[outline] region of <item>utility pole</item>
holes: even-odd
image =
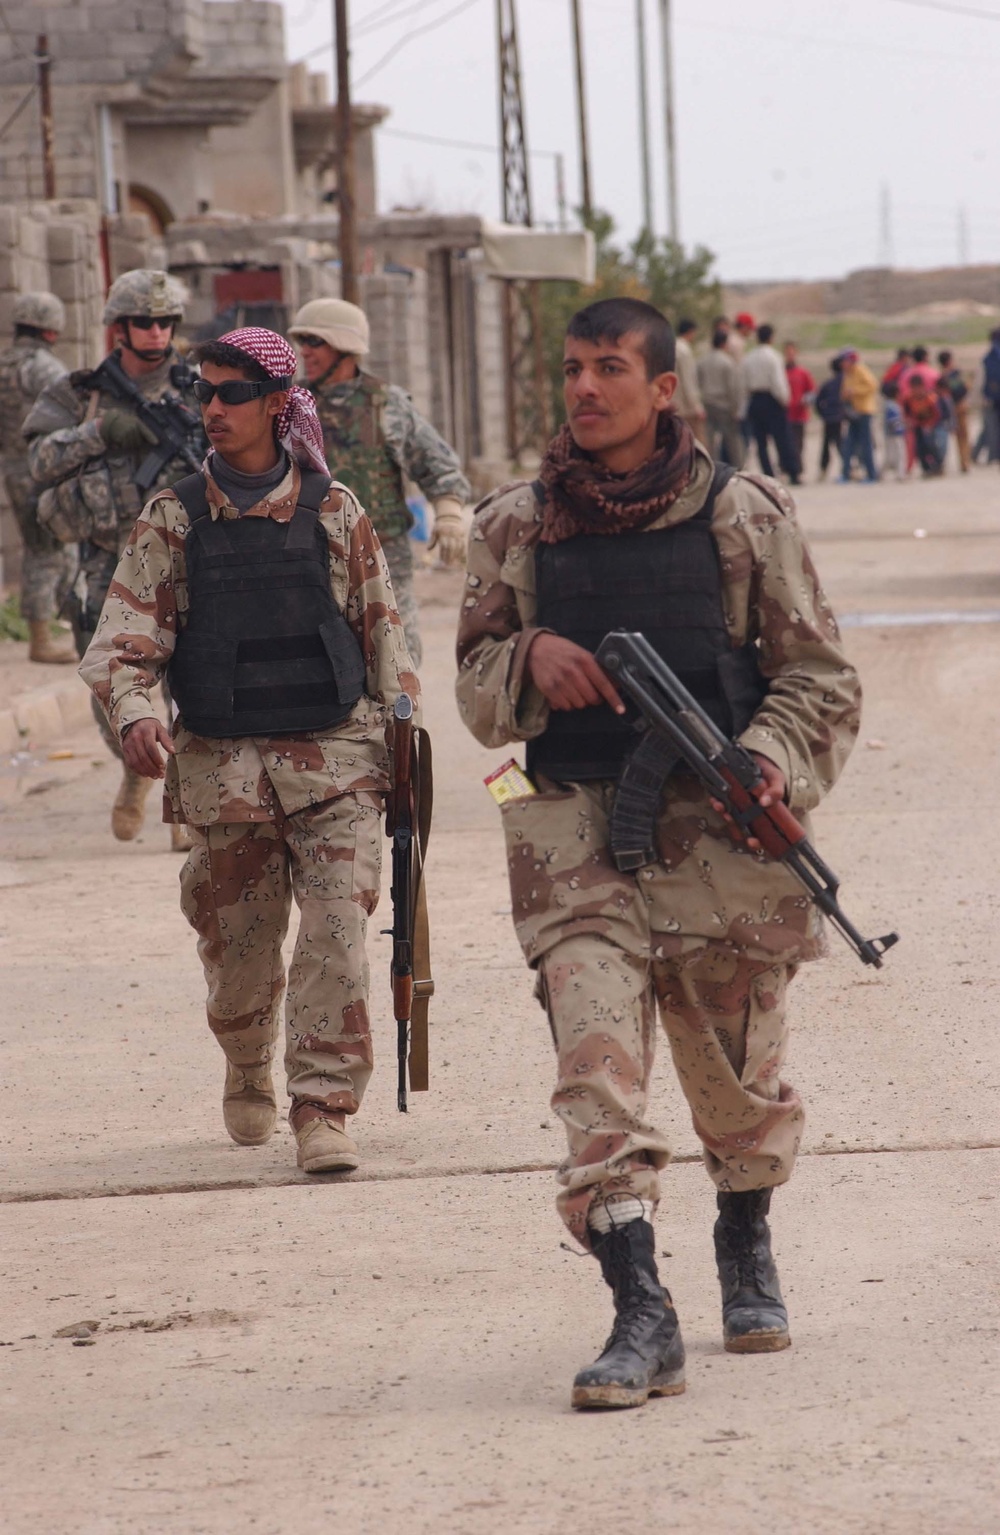
[[[644,230],[650,237],[654,235],[647,85],[645,17],[645,0],[635,0],[637,43],[639,125],[641,154]]]
[[[878,263],[880,267],[891,268],[894,263],[890,195],[888,183],[883,181],[880,190],[879,221],[879,242]]]
[[[42,154],[45,199],[53,201],[56,197],[56,186],[54,148],[54,132],[51,87],[51,59],[49,54],[47,34],[39,34],[36,40],[36,58],[40,99]]]
[[[354,304],[358,303],[356,211],[355,207],[354,146],[350,88],[347,0],[334,0],[337,89],[336,112],[336,166],[339,218],[339,240],[341,271],[341,297]]]
[[[574,50],[581,181],[581,208],[584,224],[589,226],[593,211],[591,191],[589,149],[583,55],[582,32],[580,12],[580,0],[571,0]]]
[[[557,151],[554,157],[555,163],[556,197],[558,216],[558,227],[562,232],[568,228],[564,154]]]
[[[536,281],[503,280],[503,323],[505,366],[505,396],[509,452],[513,462],[520,465],[525,450],[540,450],[550,434],[549,390],[542,345],[540,284]],[[517,32],[516,0],[496,0],[499,78],[502,205],[504,222],[529,227],[533,224]]]
[[[680,242],[680,231],[678,209],[674,107],[671,11],[670,0],[660,0],[661,39],[664,109],[665,144],[667,176],[667,207],[668,211],[667,230],[670,241]]]

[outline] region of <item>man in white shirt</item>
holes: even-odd
[[[747,420],[756,444],[762,472],[772,478],[774,473],[768,446],[769,438],[774,443],[780,467],[794,486],[801,482],[801,468],[788,425],[787,412],[790,392],[784,364],[776,349],[771,345],[774,327],[763,323],[757,330],[758,346],[747,353],[740,364],[741,381],[747,400]]]
[[[693,346],[697,328],[692,319],[681,319],[676,330],[676,371],[678,382],[675,397],[675,407],[678,413],[690,426],[698,442],[707,445],[706,410],[700,393],[697,366]]]

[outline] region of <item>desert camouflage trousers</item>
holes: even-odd
[[[12,464],[9,460],[3,471],[4,484],[23,544],[20,592],[20,612],[25,621],[50,621],[58,615],[73,582],[77,566],[77,546],[62,544],[37,522],[37,489],[24,463]]]
[[[740,1191],[777,1185],[790,1178],[805,1119],[800,1098],[780,1076],[786,1048],[785,993],[800,960],[815,954],[814,912],[788,871],[738,851],[697,785],[672,797],[657,826],[660,859],[632,874],[617,870],[608,846],[612,783],[557,788],[540,779],[543,792],[502,806],[515,927],[526,957],[538,974],[537,993],[547,1011],[557,1054],[557,1081],[551,1104],[567,1130],[568,1156],[558,1170],[560,1212],[575,1237],[586,1246],[588,1210],[611,1194],[630,1194],[657,1204],[660,1171],[671,1158],[667,1139],[646,1117],[659,1014],[710,1176],[720,1190]]]
[[[415,669],[419,668],[422,660],[422,641],[420,636],[418,607],[414,587],[414,567],[413,546],[408,534],[404,534],[381,540],[390,574],[397,609],[402,620],[407,648]]]
[[[790,1177],[804,1122],[801,1101],[779,1074],[787,1039],[784,1015],[785,989],[794,968],[744,956],[717,942],[678,959],[648,961],[593,935],[577,935],[554,947],[539,964],[540,992],[549,1017],[557,1053],[558,1077],[551,1103],[567,1132],[568,1155],[558,1170],[560,1213],[573,1235],[588,1246],[587,1218],[592,1202],[626,1192],[657,1205],[660,1193],[658,1171],[670,1161],[670,1143],[645,1117],[659,1013],[710,1176],[720,1191],[739,1191],[781,1184]]]
[[[281,952],[294,896],[300,912],[299,929],[288,977],[285,1004],[285,1066],[294,1126],[328,1111],[357,1112],[371,1073],[373,1060],[368,1008],[369,971],[365,947],[367,919],[378,903],[381,853],[381,811],[347,794],[270,823],[235,822],[190,829],[196,842],[181,872],[181,908],[198,935],[198,949],[208,985],[207,1012],[209,1027],[232,1064],[248,1068],[270,1062],[275,1052],[286,980]]]

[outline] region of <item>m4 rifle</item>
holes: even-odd
[[[895,932],[865,940],[843,912],[838,901],[839,880],[808,840],[804,829],[784,803],[762,806],[759,802],[766,781],[754,756],[741,745],[728,739],[641,633],[615,632],[607,634],[595,653],[596,660],[636,706],[647,727],[619,776],[611,818],[611,848],[618,868],[632,871],[656,860],[655,824],[666,779],[681,760],[691,769],[729,817],[735,837],[744,842],[755,838],[766,855],[785,864],[797,877],[819,909],[837,929],[864,964],[881,968],[883,953],[899,940]]]
[[[95,388],[104,388],[128,405],[155,440],[134,475],[134,484],[144,496],[157,481],[168,464],[175,459],[182,461],[190,470],[200,473],[205,452],[200,413],[185,404],[179,394],[168,395],[158,401],[150,401],[126,374],[115,354],[110,353],[87,381]],[[178,363],[171,370],[171,381],[178,390],[186,386],[187,380],[196,376],[185,363]],[[201,456],[196,451],[196,446],[201,446]]]

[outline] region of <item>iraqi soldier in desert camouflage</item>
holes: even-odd
[[[135,522],[144,499],[135,483],[136,471],[152,445],[151,432],[138,419],[131,405],[86,369],[56,380],[42,391],[24,423],[31,472],[39,489],[39,514],[49,529],[68,542],[80,540],[80,568],[74,626],[78,652],[82,656],[91,638],[124,542]],[[186,293],[183,285],[164,271],[137,268],[118,277],[109,291],[103,319],[113,329],[116,357],[126,375],[150,402],[171,398],[193,406],[191,370],[183,365],[173,346],[174,332],[183,315]],[[112,811],[111,829],[118,840],[133,840],[142,828],[149,782],[126,767]],[[152,489],[172,483],[187,467],[180,458],[166,463]],[[119,756],[118,744],[99,711],[98,721],[110,749]],[[171,839],[176,850],[187,850],[187,837],[178,826]],[[192,441],[196,450],[204,450],[199,433]]]
[[[357,1167],[359,1149],[344,1124],[359,1108],[372,1067],[364,929],[379,897],[381,812],[389,784],[385,728],[396,697],[418,692],[379,543],[355,496],[330,479],[322,454],[322,434],[310,394],[292,386],[296,354],[276,333],[250,327],[201,345],[198,390],[211,449],[204,473],[188,476],[149,501],[127,543],[81,671],[105,710],[131,768],[152,780],[166,775],[165,816],[190,825],[195,843],[181,876],[182,909],[195,930],[208,986],[208,1022],[226,1057],[223,1115],[227,1131],[241,1145],[260,1145],[276,1127],[276,1099],[271,1073],[285,980],[281,951],[293,896],[300,909],[298,936],[288,980],[285,1062],[299,1167],[314,1174]],[[152,714],[150,691],[166,670],[180,714],[172,733]]]
[[[568,1134],[568,1154],[559,1171],[559,1208],[572,1234],[597,1256],[616,1303],[615,1329],[602,1356],[574,1382],[574,1406],[630,1406],[683,1389],[684,1351],[675,1311],[657,1276],[652,1220],[670,1147],[645,1115],[658,1010],[717,1195],[716,1245],[726,1349],[751,1353],[787,1347],[789,1333],[766,1221],[772,1189],[790,1178],[804,1124],[801,1100],[783,1076],[786,989],[799,964],[820,954],[818,915],[789,871],[730,839],[724,818],[693,777],[677,769],[668,782],[657,827],[659,860],[633,873],[620,873],[609,849],[609,817],[618,769],[636,738],[628,711],[591,654],[605,632],[639,628],[719,723],[753,752],[766,778],[765,805],[783,797],[800,818],[833,786],[859,726],[859,688],[785,490],[772,480],[717,469],[670,406],[675,387],[673,334],[657,310],[634,300],[608,300],[574,316],[564,345],[567,424],[547,450],[537,483],[507,485],[483,503],[474,517],[458,644],[460,712],[475,737],[490,748],[525,740],[528,769],[539,791],[503,805],[515,926],[549,1019],[559,1062],[553,1105]]]
[[[27,412],[44,387],[59,380],[68,371],[52,350],[65,324],[64,306],[58,297],[48,292],[22,293],[15,302],[13,313],[14,334],[11,345],[0,354],[0,472],[23,542],[20,605],[30,633],[29,659],[37,662],[66,663],[77,659],[73,647],[53,641],[51,626],[69,591],[77,567],[76,546],[63,544],[37,521],[38,491],[28,466],[26,445],[21,430]]]
[[[405,502],[404,475],[414,482],[434,506],[434,527],[428,548],[437,549],[444,565],[462,565],[467,539],[461,510],[472,494],[455,452],[430,423],[417,412],[409,395],[398,386],[387,384],[363,370],[359,361],[370,349],[368,318],[359,307],[336,299],[316,299],[299,309],[289,333],[301,350],[306,381],[315,396],[324,433],[325,451],[333,472],[354,491],[366,509],[384,549],[411,657],[418,666],[422,655],[417,604],[413,586],[413,552],[408,534],[414,520]]]

